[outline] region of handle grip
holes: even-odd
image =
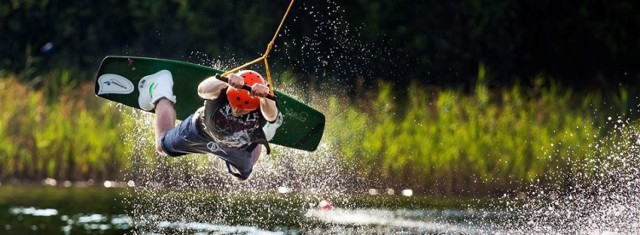
[[[215,75],[216,79],[220,80],[226,83],[229,83],[229,81],[227,77],[221,76],[220,74],[216,74],[218,75]],[[267,94],[266,98],[270,99],[277,102],[278,98],[276,95],[268,94]],[[242,88],[244,90],[251,91],[251,87],[245,84],[244,84]]]

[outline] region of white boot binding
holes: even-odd
[[[172,87],[173,89],[173,81],[171,72],[167,70],[162,70],[158,72],[144,77],[139,81],[138,85],[138,89],[140,93],[139,99],[138,99],[140,108],[146,111],[151,111],[155,108],[155,104],[162,98],[166,98],[175,104],[176,102],[176,98],[173,94]]]

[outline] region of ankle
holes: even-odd
[[[162,97],[157,101],[155,105],[155,109],[161,108],[160,109],[167,107],[165,108],[173,108],[174,103],[170,100],[168,98]]]
[[[172,101],[165,97],[163,97],[159,99],[156,103],[157,104],[164,103],[172,105],[175,104]]]

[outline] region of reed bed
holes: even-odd
[[[0,179],[38,180],[49,178],[61,180],[97,180],[116,179],[122,176],[122,170],[129,167],[128,159],[129,149],[121,140],[121,129],[117,128],[121,121],[118,111],[101,103],[94,98],[92,84],[73,85],[68,88],[42,89],[35,89],[31,86],[18,82],[15,77],[0,79],[0,100],[3,111],[0,115]],[[55,74],[54,78],[63,80],[69,73]]]
[[[501,194],[506,192],[521,191],[531,184],[561,189],[569,187],[577,174],[588,173],[590,159],[599,157],[596,148],[598,142],[607,132],[607,116],[625,110],[615,107],[605,109],[605,101],[600,93],[578,94],[546,81],[542,76],[536,77],[536,85],[530,89],[516,85],[510,88],[490,90],[482,69],[477,84],[471,93],[458,90],[421,87],[415,84],[406,89],[406,97],[402,97],[390,83],[379,82],[378,92],[362,100],[349,101],[334,96],[330,98],[327,111],[329,119],[327,138],[344,157],[345,165],[350,166],[373,187],[411,188],[432,194],[451,195]],[[629,102],[627,92],[622,88],[619,94],[611,94],[613,99],[625,104]]]
[[[335,92],[320,95],[317,91],[310,91],[313,105],[323,110],[327,117],[327,125],[323,142],[342,159],[339,168],[343,168],[372,187],[412,188],[416,191],[437,195],[497,194],[512,190],[523,190],[528,184],[542,184],[558,188],[567,187],[574,175],[589,169],[590,159],[597,157],[596,147],[606,133],[607,118],[613,113],[625,113],[623,108],[606,106],[602,93],[576,94],[537,76],[534,87],[513,86],[509,88],[489,89],[485,73],[481,70],[478,76],[478,83],[472,91],[423,87],[415,84],[398,93],[398,88],[389,83],[380,82],[374,91],[363,95],[361,99],[346,99]],[[166,161],[159,161],[152,147],[153,130],[143,114],[134,112],[130,114],[93,95],[93,84],[71,82],[70,72],[51,73],[42,87],[19,82],[15,77],[0,78],[0,103],[3,110],[0,114],[0,180],[40,180],[53,177],[58,180],[123,180],[127,171],[145,170],[131,168],[133,164],[152,167],[168,167]],[[176,162],[188,169],[206,168],[207,158],[194,157]],[[622,88],[612,99],[618,104],[629,105],[629,93]]]

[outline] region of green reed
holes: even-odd
[[[545,83],[543,76],[536,77],[535,87],[527,88],[517,85],[507,89],[491,90],[487,86],[485,73],[481,68],[477,85],[471,93],[453,89],[424,88],[414,84],[406,89],[407,98],[397,97],[392,84],[379,82],[378,93],[368,97],[371,101],[358,100],[351,102],[331,97],[327,110],[328,122],[326,139],[335,145],[348,163],[364,178],[375,179],[374,186],[408,187],[436,194],[468,194],[501,193],[511,190],[522,190],[533,183],[560,188],[578,172],[588,169],[589,159],[595,157],[595,142],[602,137],[605,117],[610,113],[594,111],[603,108],[604,102],[601,93],[576,94],[553,83]],[[622,89],[617,97],[620,103],[628,103],[626,92]],[[611,113],[623,111],[618,108]]]
[[[350,100],[338,95],[340,91],[331,91],[329,95],[310,89],[313,106],[321,109],[327,115],[327,126],[323,140],[345,163],[340,165],[369,181],[372,186],[406,188],[433,194],[476,194],[499,193],[509,190],[522,190],[532,183],[561,188],[574,175],[588,170],[598,152],[594,147],[605,138],[607,117],[613,113],[624,115],[631,103],[629,93],[624,88],[612,95],[595,92],[577,94],[537,76],[533,87],[514,86],[493,90],[488,87],[485,72],[481,69],[478,76],[478,82],[472,92],[452,89],[422,87],[416,84],[409,86],[401,95],[391,83],[380,82],[375,92],[362,92],[361,99]],[[107,180],[122,179],[129,170],[144,170],[144,166],[168,168],[192,169],[195,178],[200,169],[211,164],[207,157],[197,156],[174,159],[158,158],[154,151],[152,123],[142,123],[151,119],[129,108],[120,108],[94,96],[92,84],[68,84],[74,73],[64,72],[51,73],[42,87],[21,83],[14,77],[0,78],[0,104],[4,111],[0,113],[0,180],[14,179],[39,180],[48,177],[64,180]],[[607,101],[615,107],[605,106]],[[174,174],[168,169],[165,174]]]
[[[55,93],[48,89],[35,89],[29,85],[18,82],[15,77],[0,79],[0,100],[3,111],[0,116],[0,179],[38,180],[49,177],[61,180],[82,180],[93,179],[97,180],[114,179],[121,177],[121,170],[130,166],[125,157],[129,151],[120,138],[121,130],[116,127],[121,121],[117,110],[104,105],[94,98],[92,84],[75,85],[68,89],[59,88]]]

